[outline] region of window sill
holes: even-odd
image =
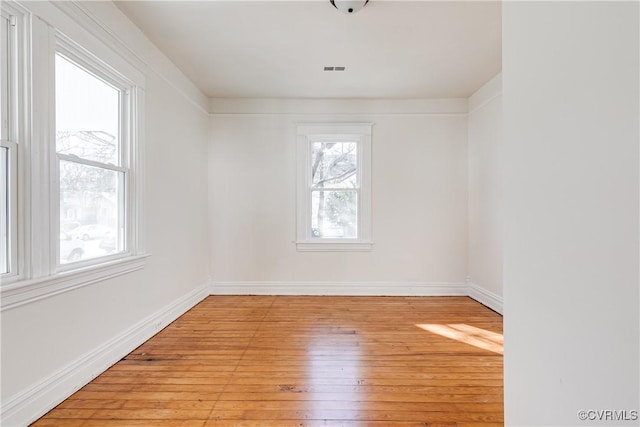
[[[302,241],[296,242],[296,247],[297,251],[302,252],[359,252],[372,251],[373,243],[369,241],[347,241],[335,240],[325,241],[316,240],[312,241]]]
[[[2,287],[0,295],[1,306],[0,311],[11,309],[17,307],[95,283],[145,268],[146,258],[151,254],[143,254],[107,262],[97,265],[90,266],[45,277],[8,284]]]

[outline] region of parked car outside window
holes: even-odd
[[[84,248],[84,242],[76,239],[72,239],[70,235],[64,232],[60,232],[60,262],[72,262],[80,260],[83,256],[85,251]]]
[[[91,225],[86,225],[75,228],[68,232],[71,237],[75,239],[89,240],[101,238],[111,232],[111,229],[105,226],[97,224],[89,224]]]

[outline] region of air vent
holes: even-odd
[[[324,71],[345,71],[347,67],[343,66],[324,66]]]

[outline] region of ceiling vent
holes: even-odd
[[[324,66],[324,71],[345,71],[347,67],[343,66]]]

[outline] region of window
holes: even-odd
[[[125,154],[127,143],[122,116],[127,109],[125,88],[118,87],[116,82],[109,80],[109,76],[100,69],[87,68],[58,52],[55,61],[55,99],[56,149],[58,164],[59,202],[59,235],[57,261],[60,265],[125,252],[126,202],[127,181],[129,170]]]
[[[358,143],[354,141],[345,142],[322,139],[311,143],[311,216],[312,238],[358,238],[358,222],[357,217],[360,186],[358,178]]]
[[[93,37],[100,29],[82,26],[73,21],[57,21],[63,28],[55,28],[41,19],[34,19],[27,5],[5,1],[2,10],[0,45],[0,70],[2,94],[0,105],[1,124],[0,169],[0,303],[3,310],[143,268],[147,256],[144,245],[143,220],[144,134],[144,90],[145,78],[140,65],[127,49],[108,37]]]
[[[0,105],[0,260],[0,275],[3,280],[18,276],[18,250],[17,197],[18,186],[17,179],[17,153],[18,149],[14,117],[16,112],[14,100],[16,87],[15,65],[17,61],[15,45],[16,37],[16,21],[7,11],[3,10],[1,18],[0,77],[1,100]]]
[[[371,152],[371,124],[307,124],[298,126],[298,234],[297,249],[303,251],[371,250],[371,180],[370,176]]]

